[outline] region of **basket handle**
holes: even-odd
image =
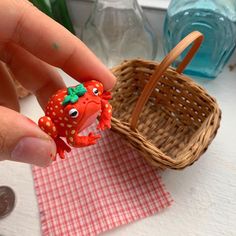
[[[191,48],[183,60],[178,66],[175,70],[179,73],[182,73],[185,68],[189,63],[199,48],[204,38],[203,34],[197,31],[194,31],[188,35],[183,39],[173,48],[156,69],[150,79],[150,80],[145,86],[140,96],[132,113],[130,126],[133,131],[135,129],[141,112],[149,97],[152,93],[155,88],[158,81],[162,76],[170,65],[175,61],[188,46],[193,43],[192,47]]]

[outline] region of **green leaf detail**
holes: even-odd
[[[62,105],[67,105],[69,103],[76,103],[78,101],[79,97],[83,96],[87,91],[83,84],[79,84],[78,86],[74,87],[69,87],[67,90],[67,94],[68,94],[64,99]]]
[[[64,99],[62,103],[63,106],[67,105],[70,101],[71,99],[69,95],[67,95]]]
[[[74,88],[70,87],[69,87],[67,91],[68,91],[68,95],[73,95]]]
[[[80,97],[84,95],[87,91],[83,84],[80,84],[73,89],[75,89],[75,93]]]
[[[72,97],[71,95],[71,99],[70,102],[73,103],[77,102],[79,98],[77,95],[73,95]]]

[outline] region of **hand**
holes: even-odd
[[[94,55],[81,41],[60,25],[35,8],[32,4],[25,0],[5,0],[0,2],[0,160],[9,160],[23,162],[41,166],[45,166],[49,165],[56,152],[56,146],[52,139],[38,128],[32,121],[18,113],[19,105],[12,80],[14,76],[24,87],[35,94],[41,107],[44,108],[50,96],[59,89],[65,86],[60,76],[53,67],[58,67],[78,81],[82,82],[86,79],[93,79],[100,80],[104,85],[105,89],[109,90],[115,85],[115,78],[111,73]]]

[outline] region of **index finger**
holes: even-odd
[[[96,79],[102,82],[106,89],[111,89],[114,85],[116,80],[114,76],[86,46],[81,41],[62,26],[41,12],[26,1],[22,0],[7,0],[0,2],[0,16],[4,18],[0,21],[0,51],[1,49],[1,44],[7,43],[12,41],[24,48],[42,60],[52,65],[60,68],[75,79],[82,82],[91,79]]]

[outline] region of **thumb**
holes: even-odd
[[[52,157],[56,156],[56,146],[53,140],[46,134],[32,121],[20,114],[14,111],[4,107],[0,106],[0,160],[8,160],[27,163],[32,164],[43,167],[48,166],[51,162]]]

